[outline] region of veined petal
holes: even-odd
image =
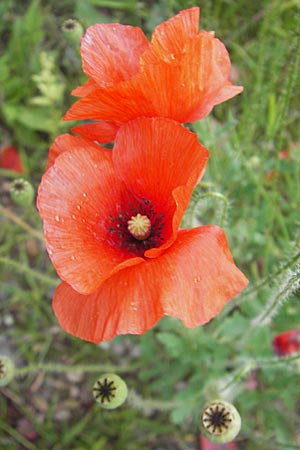
[[[96,290],[106,278],[123,267],[142,262],[143,258],[131,257],[125,252],[109,244],[110,234],[111,215],[116,216],[116,209],[124,202],[127,206],[129,193],[122,182],[116,177],[111,158],[111,151],[104,149],[99,150],[96,145],[86,142],[84,146],[71,151],[65,151],[58,157],[43,177],[39,190],[37,205],[41,216],[44,222],[44,228],[46,244],[49,255],[60,277],[81,293],[87,294]]]
[[[83,69],[88,76],[92,77],[100,87],[107,87],[121,82],[130,78],[140,71],[139,59],[141,55],[147,48],[149,44],[144,34],[140,28],[131,26],[121,25],[117,24],[97,24],[88,28],[81,42],[81,52],[83,63]]]
[[[206,323],[218,314],[226,303],[246,287],[248,281],[241,271],[236,267],[229,249],[226,237],[222,229],[216,226],[204,226],[192,229],[179,231],[176,240],[166,253],[156,260],[160,267],[160,278],[163,282],[161,288],[163,292],[161,300],[165,314],[179,318],[189,328]]]
[[[96,90],[99,89],[99,85],[91,78],[89,78],[83,85],[79,86],[72,90],[72,95],[79,97],[83,97],[92,93]]]
[[[140,85],[143,95],[147,96],[147,106],[150,112],[155,109],[156,115],[171,118],[179,122],[186,122],[198,120],[206,116],[216,104],[226,100],[241,92],[243,88],[238,86],[233,86],[229,80],[230,66],[230,60],[225,46],[209,32],[202,30],[199,34],[186,42],[180,55],[174,55],[170,61],[157,58],[156,62],[144,65],[140,79],[143,77],[143,81]]]
[[[181,55],[187,40],[196,36],[198,32],[200,12],[200,8],[196,7],[180,11],[177,15],[157,26],[153,34],[149,47],[141,57],[141,64],[145,65],[157,62],[157,57],[167,62],[169,62]]]
[[[47,165],[46,170],[48,170],[53,164],[56,158],[61,154],[66,151],[78,149],[84,149],[86,145],[86,140],[81,137],[77,136],[73,136],[67,133],[57,137],[54,141],[49,150]],[[90,147],[101,149],[96,144],[90,143]]]
[[[100,121],[96,121],[96,122],[80,125],[72,128],[72,131],[88,139],[90,139],[102,144],[114,141],[117,132],[119,127],[115,124],[111,122]]]
[[[97,291],[89,295],[82,295],[75,291],[66,283],[61,283],[55,291],[53,301],[53,309],[62,328],[66,331],[82,339],[96,343],[109,340],[119,334],[142,334],[152,327],[164,314],[156,295],[156,286],[154,282],[149,283],[150,278],[145,271],[140,272],[132,267],[121,271],[104,282]]]
[[[179,231],[178,238],[168,250],[158,258],[146,260],[140,265],[126,268],[105,281],[96,292],[87,296],[79,294],[64,282],[55,290],[53,308],[61,326],[64,330],[82,339],[97,343],[104,340],[108,340],[119,334],[141,334],[153,326],[165,314],[179,318],[189,327],[204,324],[217,315],[226,303],[247,285],[247,280],[235,265],[229,250],[225,236],[222,230],[214,226],[206,226],[191,230]]]
[[[195,134],[189,131],[176,122],[162,118],[140,118],[123,125],[117,134],[113,153],[113,160],[116,171],[127,187],[136,197],[150,200],[155,207],[166,214],[165,222],[167,226],[172,227],[171,234],[174,239],[183,215],[187,207],[193,190],[200,177],[203,173],[209,156],[208,150],[199,143]],[[144,256],[152,257],[157,256],[160,251],[170,245],[171,241],[166,243],[157,249],[149,249]]]

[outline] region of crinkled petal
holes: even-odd
[[[109,244],[111,236],[109,230],[111,222],[111,215],[116,216],[117,205],[127,204],[131,198],[122,181],[117,178],[111,160],[111,151],[99,148],[87,141],[81,148],[63,152],[55,161],[43,177],[39,189],[37,205],[41,216],[44,222],[44,228],[46,244],[49,255],[60,277],[81,293],[87,294],[96,290],[105,279],[125,266],[142,262],[142,258],[131,257],[125,252]]]
[[[108,87],[128,79],[140,71],[139,59],[141,55],[147,48],[149,44],[144,34],[140,28],[126,25],[121,25],[117,24],[97,24],[88,28],[81,42],[81,52],[83,63],[83,69],[87,75],[91,77],[101,87]]]
[[[194,121],[204,118],[212,109],[216,105],[233,97],[244,89],[240,86],[234,86],[229,79],[231,65],[228,53],[223,43],[214,37],[214,33],[202,30],[198,34],[199,7],[183,11],[171,19],[158,26],[153,34],[151,42],[139,59],[139,70],[132,70],[132,74],[121,82],[108,85],[105,81],[97,90],[90,80],[82,87],[73,92],[82,98],[73,105],[65,116],[65,120],[91,119],[112,121],[118,124],[140,117],[163,117],[172,119],[182,123]],[[93,46],[93,52],[97,53],[97,48]]]
[[[158,62],[157,61],[157,57],[167,62],[169,62],[181,55],[187,40],[196,36],[198,32],[200,12],[200,8],[196,7],[187,9],[180,12],[177,15],[157,26],[152,36],[151,42],[148,48],[142,56],[140,64],[144,65]]]
[[[63,118],[65,120],[81,120],[85,119],[104,120],[111,121],[117,124],[121,124],[137,117],[145,116],[148,117],[157,116],[155,108],[149,106],[148,97],[142,91],[142,85],[145,79],[139,75],[127,82],[122,83],[107,89],[99,88],[83,97],[72,105]]]
[[[206,323],[218,314],[226,303],[246,287],[248,281],[241,271],[236,267],[229,249],[226,237],[222,229],[216,226],[204,226],[186,230],[180,230],[176,240],[167,252],[159,258],[161,284],[162,294],[161,301],[165,314],[179,318],[188,327],[194,327]]]
[[[46,169],[47,170],[52,166],[56,158],[61,154],[66,151],[78,149],[84,149],[86,145],[86,140],[81,137],[77,136],[73,136],[67,133],[57,137],[53,143],[49,150],[48,159]],[[89,147],[100,148],[95,144],[91,143]]]
[[[83,85],[79,86],[72,90],[72,95],[79,97],[84,97],[92,93],[96,90],[99,89],[99,85],[91,78],[89,78]]]
[[[108,143],[114,141],[117,132],[119,127],[115,124],[111,122],[100,121],[96,121],[96,122],[80,125],[72,128],[72,131],[84,137],[95,141],[101,144]]]
[[[94,294],[86,296],[79,294],[63,282],[57,289],[54,296],[53,307],[60,324],[64,330],[82,339],[97,343],[104,340],[108,340],[119,334],[141,334],[153,326],[165,314],[181,319],[187,327],[194,327],[205,323],[218,314],[226,303],[247,285],[247,280],[235,265],[229,250],[224,232],[216,226],[207,226],[189,230],[183,230],[178,234],[178,238],[168,250],[158,258],[146,260],[143,264],[126,268],[105,281]]]
[[[157,287],[146,270],[140,272],[132,267],[123,270],[104,282],[96,292],[87,296],[78,293],[65,283],[60,284],[54,293],[53,308],[55,313],[62,328],[66,331],[82,339],[96,343],[109,340],[119,334],[142,334],[152,327],[163,316],[163,311],[156,295]]]
[[[201,119],[209,113],[214,106],[240,93],[243,88],[239,86],[233,86],[229,80],[230,66],[230,61],[228,53],[224,45],[209,32],[202,30],[199,34],[186,42],[181,55],[172,57],[168,62],[158,58],[156,62],[144,66],[142,71],[143,81],[140,85],[143,95],[147,96],[147,106],[149,111],[156,110],[156,115],[171,118],[179,122],[188,122]]]
[[[195,134],[189,131],[178,123],[164,118],[139,118],[122,126],[117,134],[113,154],[113,161],[118,175],[124,182],[127,188],[138,197],[150,200],[156,209],[165,213],[165,227],[172,227],[171,231],[164,230],[166,234],[171,234],[171,239],[158,249],[151,249],[146,252],[145,256],[156,257],[161,251],[169,246],[174,239],[183,215],[188,205],[193,190],[203,173],[209,156],[208,150],[199,143]]]

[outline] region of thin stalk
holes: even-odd
[[[99,372],[116,372],[121,373],[132,372],[136,371],[137,367],[133,365],[121,366],[116,366],[108,364],[77,365],[71,366],[66,365],[62,364],[45,364],[41,364],[29,365],[22,368],[15,369],[15,376],[21,376],[26,375],[32,372],[43,371],[43,372],[52,373],[54,372],[59,373],[63,373],[84,372],[88,373]]]
[[[16,270],[28,275],[31,277],[38,279],[38,280],[51,286],[55,286],[55,288],[58,284],[58,281],[39,272],[33,270],[27,266],[24,265],[20,263],[5,257],[0,256],[0,265],[1,263],[6,266],[10,266],[16,269]]]
[[[42,242],[44,243],[44,239],[43,234],[39,232],[33,228],[25,222],[19,217],[13,213],[13,212],[6,208],[1,205],[0,206],[0,212],[7,218],[26,231],[34,237],[38,239]]]

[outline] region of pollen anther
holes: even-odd
[[[133,237],[138,240],[144,240],[148,238],[150,236],[151,232],[151,222],[149,218],[145,215],[141,215],[139,212],[136,216],[132,216],[130,220],[128,222],[128,230]]]

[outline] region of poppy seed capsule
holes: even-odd
[[[29,182],[22,178],[17,178],[11,183],[10,190],[10,195],[12,199],[16,204],[21,205],[27,206],[31,204],[33,200],[34,194],[34,190],[33,186]]]
[[[7,385],[13,378],[14,377],[15,367],[13,361],[9,358],[5,356],[0,355],[0,387]]]
[[[68,41],[71,45],[79,46],[80,42],[80,40],[84,32],[82,25],[76,20],[72,19],[68,19],[63,22],[61,30]]]
[[[231,403],[219,399],[208,402],[204,407],[201,414],[200,423],[201,433],[209,440],[216,443],[227,443],[233,440],[239,433],[241,426],[241,418],[236,408]]]
[[[124,403],[127,397],[128,393],[127,385],[122,378],[117,375],[112,373],[108,373],[101,376],[95,383],[93,387],[93,395],[96,401],[105,409],[113,409],[117,408]]]
[[[150,236],[151,232],[151,222],[149,218],[145,215],[141,215],[139,212],[136,216],[132,216],[130,220],[128,222],[128,230],[133,237],[138,240],[145,240]]]

